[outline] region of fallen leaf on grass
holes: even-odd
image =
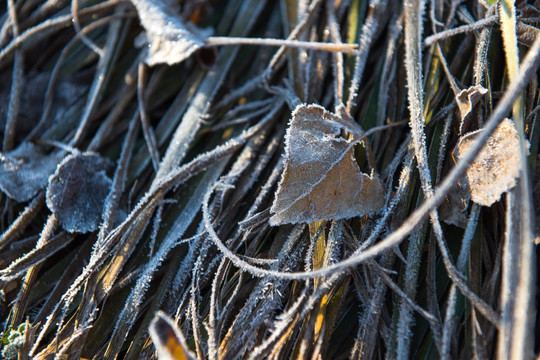
[[[146,32],[146,41],[149,47],[145,62],[150,66],[165,63],[169,65],[176,64],[186,59],[195,51],[202,47],[205,41],[212,33],[211,29],[201,29],[189,22],[183,22],[179,15],[172,14],[173,5],[159,0],[131,0],[137,10],[142,25]]]
[[[97,229],[102,219],[102,212],[105,199],[108,194],[112,182],[105,172],[106,168],[110,166],[110,162],[93,153],[82,153],[76,152],[66,157],[58,167],[54,175],[50,177],[46,195],[46,202],[48,207],[58,218],[63,229],[71,233],[87,233]]]
[[[508,119],[504,119],[489,139],[487,143],[480,152],[476,159],[467,170],[465,183],[469,190],[471,199],[476,203],[485,206],[490,206],[494,203],[500,200],[502,194],[506,192],[516,185],[516,179],[518,178],[520,165],[519,156],[519,138],[513,122]],[[478,130],[462,137],[455,151],[455,154],[458,160],[464,155],[482,130]]]
[[[309,223],[316,221],[336,219],[346,219],[376,212],[382,207],[384,200],[384,192],[382,182],[374,172],[370,175],[361,172],[354,157],[354,147],[361,135],[361,129],[353,122],[348,123],[343,118],[329,112],[319,105],[299,105],[293,113],[286,136],[285,167],[271,210],[270,225]],[[353,136],[346,137],[346,132]]]
[[[24,142],[15,149],[7,153],[0,153],[0,189],[8,196],[18,202],[25,202],[33,198],[38,192],[46,187],[49,177],[55,170],[61,158],[60,153],[55,153],[48,155],[43,154],[37,145],[28,142]]]

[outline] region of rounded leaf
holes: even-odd
[[[96,230],[101,222],[103,206],[112,182],[105,172],[108,162],[96,154],[90,153],[75,153],[66,157],[58,167],[55,174],[50,177],[46,197],[47,206],[58,218],[63,229],[71,233],[84,233]]]

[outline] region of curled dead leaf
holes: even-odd
[[[488,91],[487,89],[480,85],[476,85],[463,90],[456,96],[456,100],[460,113],[461,117],[460,132],[461,133],[463,125],[464,120],[468,117],[471,112],[473,108]]]
[[[47,155],[43,154],[37,145],[28,142],[24,142],[15,149],[7,153],[0,153],[0,189],[8,196],[18,202],[24,202],[33,198],[38,192],[46,187],[49,177],[55,170],[61,158],[58,152]]]
[[[63,229],[71,233],[87,233],[97,229],[102,219],[102,212],[104,203],[112,182],[105,171],[111,163],[94,153],[82,153],[76,152],[66,157],[59,165],[54,175],[50,177],[46,195],[46,202],[48,207],[58,218]]]
[[[484,206],[490,206],[494,203],[500,200],[502,194],[506,192],[516,185],[516,180],[519,174],[519,138],[513,122],[508,119],[504,119],[490,138],[482,150],[466,172],[466,176],[465,183],[469,191],[470,197],[474,202]],[[466,153],[482,129],[462,136],[455,150],[456,159],[460,159]]]
[[[370,175],[361,172],[354,157],[354,147],[361,135],[361,129],[354,123],[345,121],[343,118],[329,112],[319,105],[303,105],[298,106],[294,111],[286,134],[285,167],[271,210],[270,225],[276,225],[292,223],[310,223],[316,221],[336,219],[346,219],[376,212],[382,207],[384,200],[384,191],[382,183],[374,172]],[[347,132],[353,136],[346,136]]]

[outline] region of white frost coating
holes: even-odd
[[[149,261],[143,271],[124,306],[115,327],[114,335],[125,337],[133,325],[149,285],[155,273],[167,256],[170,251],[178,244],[178,239],[183,236],[187,228],[192,222],[200,207],[202,198],[209,183],[215,181],[219,172],[214,169],[203,179],[186,205],[182,214],[177,220],[160,246],[157,252]]]
[[[146,32],[146,39],[149,47],[145,62],[150,66],[165,63],[169,65],[176,64],[186,59],[195,51],[204,45],[204,41],[211,35],[212,29],[200,29],[188,22],[184,23],[178,15],[173,15],[170,10],[173,4],[169,4],[159,0],[130,0],[136,8],[142,25]]]
[[[240,329],[258,329],[266,324],[268,320],[274,317],[277,310],[282,306],[283,300],[281,293],[286,291],[289,281],[281,279],[276,280],[262,279],[251,293],[254,295],[249,298],[235,318],[231,333],[240,333],[241,335],[229,346],[228,353],[232,354],[236,353],[245,355],[245,349],[252,348],[255,344],[255,340],[251,334]],[[285,245],[280,251],[276,258],[277,262],[270,267],[273,269],[286,269],[292,267],[299,262],[299,253],[295,250],[294,245],[303,233],[304,226],[297,226],[291,233],[288,238]]]

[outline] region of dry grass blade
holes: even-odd
[[[0,13],[0,133],[3,145],[0,160],[0,358],[13,359],[292,359],[453,359],[530,358],[535,357],[533,300],[536,292],[531,198],[539,199],[540,133],[538,80],[540,11],[529,2],[506,0],[490,1],[360,0],[194,0],[96,0],[8,0]]]
[[[519,141],[519,191],[515,192],[514,202],[508,204],[512,207],[517,207],[519,211],[507,210],[511,213],[518,216],[509,217],[507,221],[520,223],[517,227],[520,240],[511,242],[519,248],[519,255],[517,261],[512,263],[519,267],[519,271],[508,269],[507,270],[517,275],[519,280],[516,285],[505,284],[516,287],[508,290],[516,293],[516,302],[509,322],[505,322],[505,333],[511,335],[508,343],[501,346],[499,356],[504,357],[508,356],[513,359],[531,357],[531,350],[533,346],[533,320],[522,314],[531,311],[534,307],[534,296],[531,290],[536,277],[534,269],[536,268],[534,259],[533,212],[531,188],[529,181],[529,170],[527,165],[528,143],[525,133],[524,114],[525,99],[522,94],[515,102],[513,108],[513,117]],[[517,42],[516,15],[516,5],[514,1],[507,0],[500,2],[499,11],[501,19],[502,34],[510,82],[515,80],[519,72],[519,51]]]

